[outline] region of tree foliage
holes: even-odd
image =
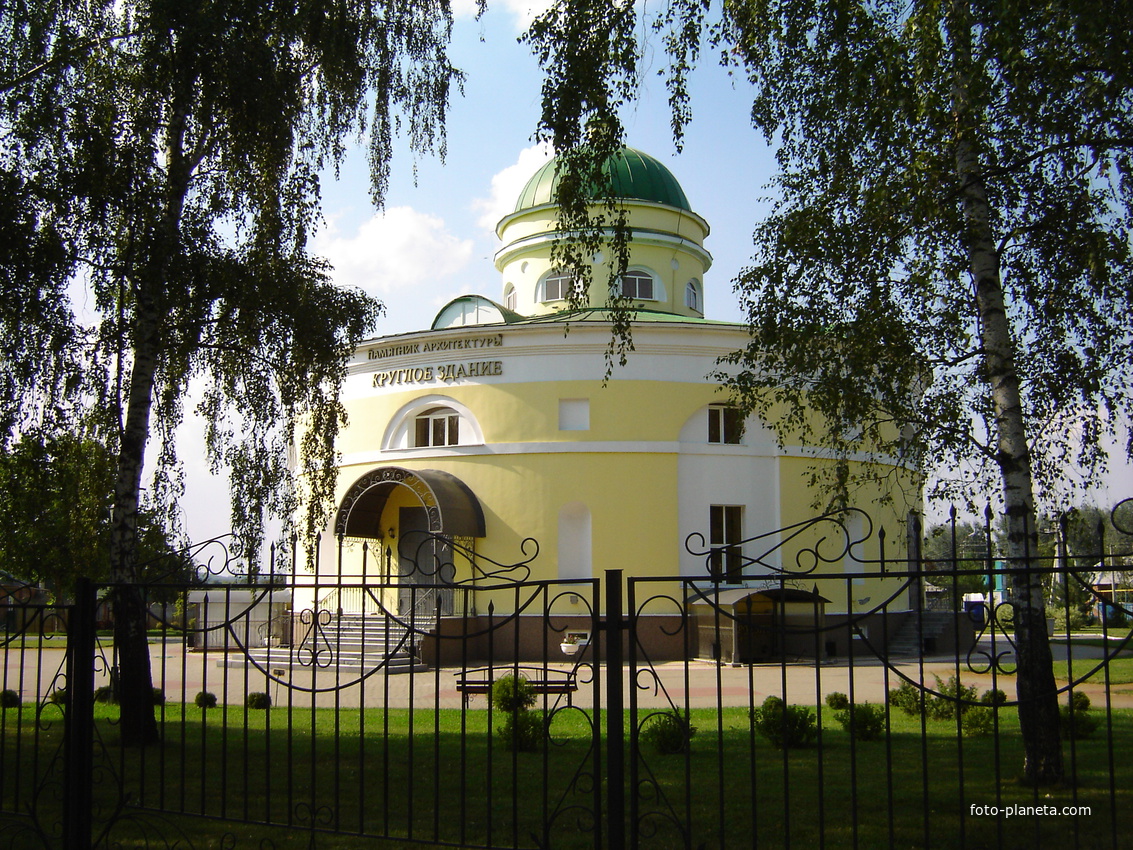
[[[338,396],[348,354],[371,328],[380,306],[363,294],[335,287],[306,243],[319,215],[319,175],[358,134],[366,134],[374,201],[383,199],[396,133],[404,130],[416,151],[443,150],[448,97],[461,78],[446,56],[452,11],[445,0],[413,2],[310,0],[288,5],[235,0],[128,0],[102,3],[5,0],[0,6],[0,171],[6,192],[0,225],[34,250],[0,253],[4,379],[17,390],[0,401],[0,440],[83,404],[115,453],[109,558],[117,590],[116,638],[123,668],[123,735],[150,741],[157,732],[151,718],[126,714],[151,700],[141,601],[124,588],[136,578],[139,496],[151,433],[159,437],[153,496],[168,505],[180,491],[174,430],[181,421],[189,383],[203,387],[208,461],[231,469],[234,528],[250,561],[257,554],[267,512],[289,518],[304,495],[307,532],[321,528],[334,481],[333,442],[344,417]],[[89,286],[97,323],[77,319],[64,295],[79,282]],[[292,467],[305,476],[302,491],[295,488]]]
[[[66,433],[51,436],[25,435],[0,456],[0,564],[7,573],[45,585],[57,599],[69,598],[79,576],[102,582],[111,579],[109,535],[114,477],[113,457],[98,441]],[[155,512],[143,510],[138,517],[138,580],[144,582],[175,582],[191,575],[191,560]]]
[[[861,2],[857,0],[745,0],[724,3],[718,18],[709,3],[669,0],[653,20],[670,60],[665,68],[677,142],[690,113],[688,74],[705,45],[714,46],[751,83],[753,125],[778,146],[774,210],[755,230],[755,256],[736,281],[750,322],[751,342],[722,371],[743,406],[760,414],[785,442],[809,444],[833,462],[815,464],[815,476],[841,501],[852,485],[846,458],[862,455],[940,474],[936,495],[999,492],[1006,518],[1008,555],[1017,567],[1033,563],[1037,549],[1036,497],[1064,498],[1106,469],[1106,441],[1133,417],[1133,348],[1130,343],[1133,200],[1133,69],[1129,2]],[[541,129],[560,149],[577,146],[584,121],[599,116],[615,139],[620,137],[619,109],[635,99],[641,25],[593,0],[561,0],[531,31],[547,73]],[[1027,748],[1025,772],[1034,780],[1057,780],[1063,772],[1041,582],[1025,570],[1012,583],[1019,654],[1020,717]],[[577,226],[564,203],[563,233]]]

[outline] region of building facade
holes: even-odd
[[[733,591],[768,586],[825,532],[774,533],[812,518],[817,495],[806,483],[816,458],[801,447],[780,447],[768,426],[752,416],[742,423],[721,385],[710,379],[721,357],[746,345],[746,327],[705,318],[709,226],[691,207],[681,186],[661,162],[628,148],[610,163],[614,186],[631,225],[630,264],[619,285],[637,310],[628,362],[606,375],[611,326],[600,284],[592,285],[587,308],[570,310],[565,299],[574,281],[551,264],[557,209],[552,202],[558,164],[554,159],[533,176],[497,230],[502,245],[494,261],[501,283],[498,297],[464,296],[444,306],[429,329],[371,340],[359,347],[349,365],[344,397],[350,423],[340,436],[339,503],[319,558],[321,575],[355,581],[402,576],[409,586],[416,547],[424,532],[437,533],[486,562],[505,566],[524,559],[528,538],[538,541],[539,553],[527,566],[530,579],[587,579],[617,568],[627,575],[711,579]],[[463,557],[445,557],[447,574],[435,577],[478,589],[442,606],[443,615],[467,620],[510,605]],[[850,584],[821,591],[827,615],[852,613],[860,592]],[[867,492],[859,506],[879,522],[903,529],[905,502],[885,508]],[[594,254],[594,281],[607,281],[609,256]],[[562,616],[586,613],[569,595],[555,604]],[[405,616],[412,594],[387,599],[389,608]],[[856,571],[862,566],[848,556],[821,569]],[[869,596],[887,592],[881,579]]]

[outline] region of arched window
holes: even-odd
[[[544,280],[543,293],[543,301],[567,300],[573,287],[577,290],[577,285],[574,281],[573,276],[569,273],[553,272]]]
[[[505,290],[504,297],[504,306],[508,309],[513,311],[516,310],[517,302],[517,293],[515,287],[509,284]]]
[[[685,293],[685,303],[686,307],[698,312],[702,311],[700,300],[700,296],[696,280],[691,280],[686,284]]]
[[[649,273],[641,270],[631,270],[622,275],[620,279],[620,294],[626,298],[646,300],[654,300],[655,294],[654,279]]]
[[[455,410],[445,407],[435,407],[424,411],[415,417],[414,442],[414,447],[452,446],[459,444],[459,428],[460,416]]]
[[[382,451],[389,451],[438,447],[475,446],[484,444],[484,435],[475,417],[467,407],[454,399],[438,394],[430,394],[418,397],[407,403],[391,417],[384,430],[381,443]]]
[[[740,444],[743,431],[743,421],[738,408],[726,405],[713,405],[708,408],[708,442],[723,444]]]

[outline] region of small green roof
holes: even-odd
[[[610,157],[605,166],[610,172],[615,196],[627,200],[638,200],[662,204],[691,212],[691,207],[680,185],[668,168],[655,158],[635,149],[627,147]],[[555,202],[554,197],[559,178],[559,158],[555,157],[541,167],[526,184],[516,203],[515,212]],[[597,197],[597,187],[592,187],[591,194]]]

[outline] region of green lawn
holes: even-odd
[[[488,711],[322,710],[274,708],[267,712],[169,704],[164,709],[164,744],[141,752],[116,748],[115,708],[99,706],[96,793],[104,818],[119,798],[117,778],[131,803],[113,837],[124,847],[155,846],[155,822],[168,840],[182,833],[196,848],[257,846],[266,838],[278,848],[308,846],[314,827],[316,848],[373,847],[350,835],[388,836],[395,848],[408,839],[459,846],[594,847],[595,804],[604,805],[605,750],[596,776],[590,715],[574,709],[557,713],[541,753],[510,753],[488,731]],[[837,726],[823,730],[821,746],[782,752],[752,733],[745,709],[693,711],[692,724],[698,727],[688,758],[647,752],[626,764],[626,814],[636,809],[643,848],[685,847],[680,824],[691,824],[691,846],[902,847],[1035,847],[1105,847],[1114,821],[1121,842],[1133,832],[1133,711],[1117,711],[1091,738],[1064,745],[1076,783],[1038,792],[1017,782],[1022,756],[1015,712],[1002,711],[999,737],[958,738],[955,723],[891,715],[892,733],[886,741],[854,742]],[[58,719],[35,725],[32,709],[6,710],[0,723],[0,810],[25,810],[35,793],[27,775],[53,776],[52,761],[62,736]],[[1090,805],[1089,816],[1022,818],[972,816],[971,805]],[[49,793],[40,809],[49,821],[54,804]],[[1111,793],[1110,752],[1114,762]]]

